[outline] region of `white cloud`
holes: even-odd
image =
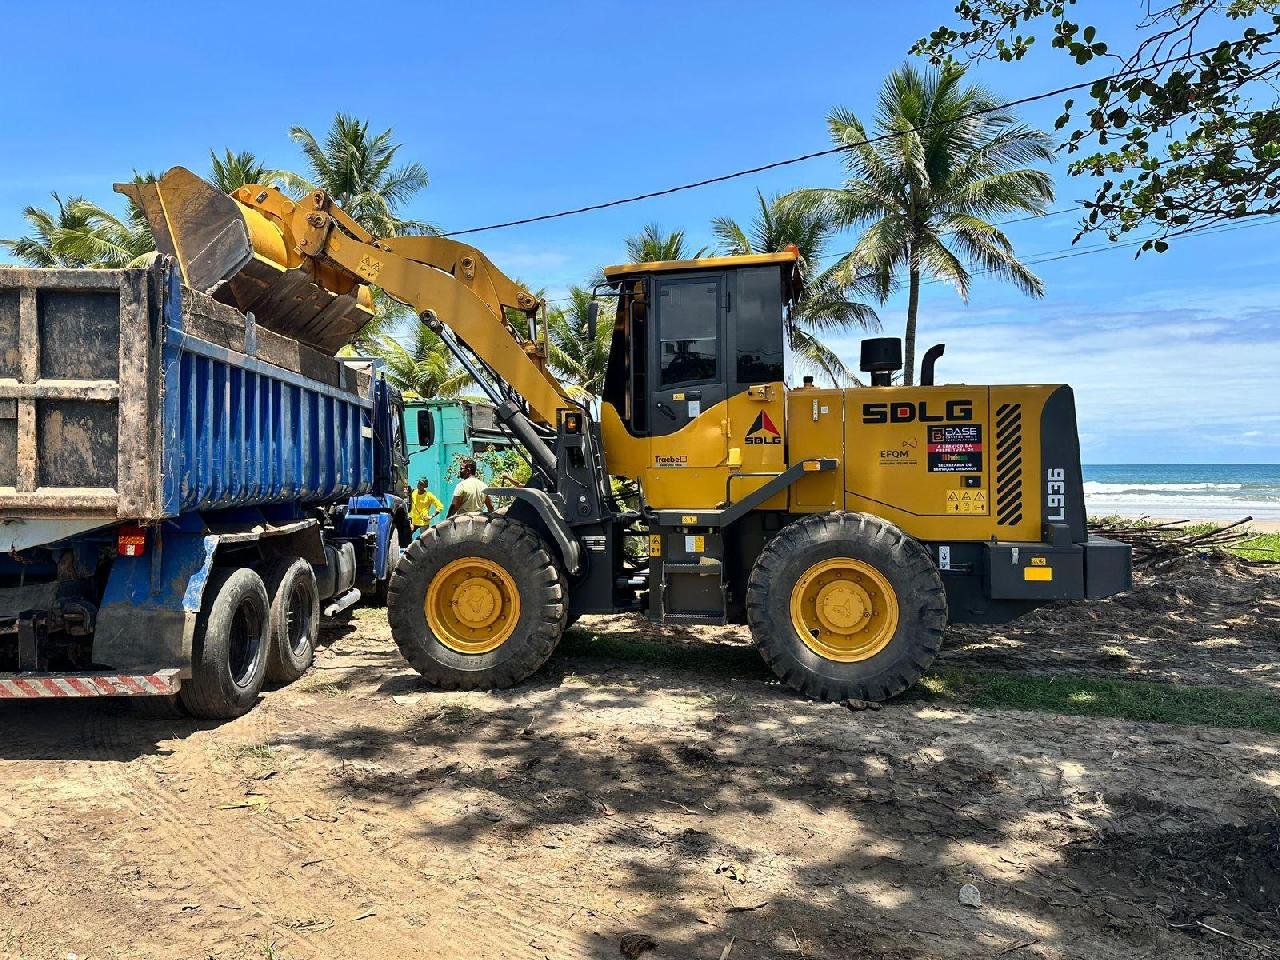
[[[945,342],[948,348],[938,367],[940,382],[1070,383],[1075,389],[1084,462],[1163,462],[1233,460],[1280,461],[1280,322],[1280,290],[1259,288],[1244,295],[1175,294],[1135,297],[1103,313],[1094,308],[1033,304],[1020,311],[929,310],[925,328],[928,343]],[[855,338],[832,343],[843,355],[856,357]]]

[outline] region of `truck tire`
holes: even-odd
[[[293,682],[306,673],[313,663],[320,622],[320,602],[315,573],[311,564],[302,558],[279,557],[262,574],[269,601],[270,642],[265,679],[272,684],[285,685]]]
[[[509,687],[527,678],[547,661],[563,633],[567,611],[567,585],[551,553],[532,527],[501,516],[464,515],[429,528],[405,550],[388,589],[388,617],[394,638],[406,661],[433,685],[454,691]]]
[[[270,643],[269,604],[266,590],[260,575],[248,568],[223,568],[213,572],[205,589],[202,609],[198,617],[193,645],[193,676],[180,689],[181,702],[194,716],[206,719],[232,719],[245,713],[253,706],[263,686]]]
[[[374,593],[375,605],[386,607],[388,600],[388,591],[392,577],[402,555],[401,542],[399,530],[393,528],[388,538],[386,549],[386,560],[384,568],[385,577],[375,582]]]
[[[946,594],[939,574],[926,548],[891,523],[874,516],[846,511],[806,517],[788,525],[765,546],[752,568],[746,598],[748,623],[763,657],[785,684],[813,699],[840,702],[848,700],[882,701],[901,693],[919,679],[939,651],[947,618]]]

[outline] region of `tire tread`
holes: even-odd
[[[947,617],[946,592],[932,560],[924,546],[881,517],[859,513],[840,511],[803,518],[785,526],[765,547],[754,564],[748,582],[746,605],[748,622],[762,658],[786,685],[811,698],[828,701],[860,700],[881,701],[901,694],[920,678],[941,648]],[[849,664],[825,660],[808,650],[790,622],[790,593],[796,577],[787,575],[787,566],[823,547],[848,544],[849,551],[884,571],[897,570],[905,581],[905,590],[899,590],[899,608],[903,615],[889,647],[869,660]]]
[[[540,537],[524,523],[499,516],[488,518],[466,515],[433,526],[406,549],[388,588],[387,612],[394,640],[408,663],[433,685],[448,690],[470,690],[512,687],[538,670],[552,655],[563,633],[567,617],[567,589],[562,573]],[[515,652],[482,668],[463,670],[449,660],[424,623],[423,604],[432,573],[442,565],[441,552],[451,559],[464,555],[468,544],[484,544],[484,555],[499,554],[503,565],[514,575],[526,571],[535,596],[521,596],[522,604],[532,604],[539,612],[528,619],[529,630],[518,629],[498,650],[516,642]]]

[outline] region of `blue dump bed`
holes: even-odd
[[[149,266],[120,270],[56,270],[0,267],[0,533],[0,546],[22,548],[13,520],[67,522],[155,521],[195,511],[208,512],[281,503],[326,504],[371,490],[374,482],[373,381],[369,368],[342,362],[259,327],[250,316],[183,286],[175,263],[157,256]]]

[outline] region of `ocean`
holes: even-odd
[[[1144,515],[1172,519],[1237,520],[1250,515],[1257,520],[1280,521],[1280,464],[1116,464],[1118,465],[1083,465],[1084,489],[1088,514],[1097,516],[1112,514],[1135,517]]]

